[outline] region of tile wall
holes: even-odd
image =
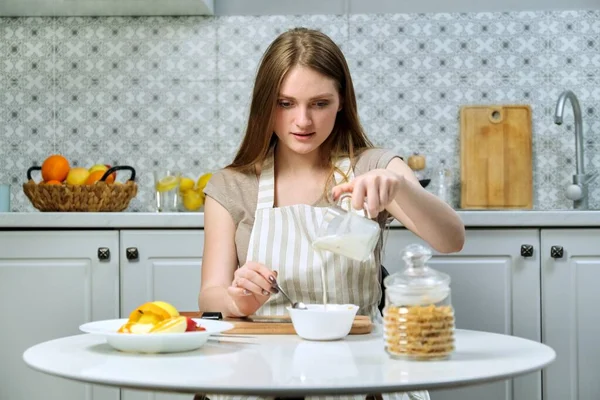
[[[574,90],[582,106],[587,170],[600,170],[600,11],[574,11],[489,13],[274,16],[252,16],[123,18],[0,18],[0,182],[12,183],[12,208],[16,211],[35,211],[21,189],[28,166],[39,165],[49,153],[62,152],[74,165],[87,166],[98,163],[132,165],[138,171],[140,190],[127,211],[153,211],[152,170],[159,168],[176,168],[195,177],[229,163],[241,138],[255,71],[262,52],[278,33],[298,25],[319,28],[340,44],[348,59],[357,89],[361,120],[373,141],[406,157],[416,150],[427,156],[431,172],[442,158],[454,171],[453,205],[459,205],[459,107],[468,104],[530,104],[533,110],[534,200],[535,209],[560,209],[572,207],[563,194],[575,170],[573,113],[568,112],[562,127],[552,123],[556,100],[564,88]],[[600,208],[600,179],[590,186],[590,207]]]

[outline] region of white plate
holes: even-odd
[[[227,322],[210,320],[199,319],[193,318],[195,322],[207,330],[201,331],[177,333],[145,334],[133,334],[117,333],[118,329],[129,320],[125,319],[116,319],[91,322],[84,324],[79,327],[80,330],[87,333],[101,335],[105,337],[108,344],[118,350],[127,352],[146,353],[167,353],[188,351],[200,348],[208,339],[210,335],[219,333],[234,328],[233,324]]]

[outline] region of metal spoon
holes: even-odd
[[[292,306],[292,308],[304,310],[308,309],[307,308],[307,306],[302,302],[293,302],[291,299],[283,289],[278,285],[277,281],[273,281],[275,282],[272,282],[272,287],[276,289],[283,294],[284,297],[289,301]]]

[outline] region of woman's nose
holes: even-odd
[[[312,122],[308,109],[304,107],[298,107],[298,113],[296,116],[296,125],[301,128],[303,127],[307,127],[313,124],[312,123]]]

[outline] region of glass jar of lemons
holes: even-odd
[[[179,185],[179,211],[186,212],[199,212],[204,210],[205,195],[203,191],[211,177],[212,173],[208,172],[203,174],[196,180],[187,176],[181,177]]]

